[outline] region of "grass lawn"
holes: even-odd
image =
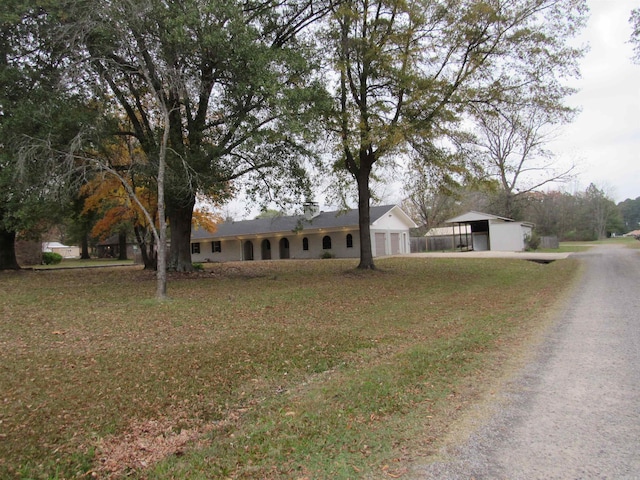
[[[90,268],[112,266],[133,265],[135,261],[131,260],[105,259],[91,258],[93,259],[85,260],[72,258],[70,259],[63,259],[60,263],[52,265],[38,265],[29,267],[38,270],[48,270],[72,268]]]
[[[618,244],[626,246],[628,248],[640,249],[640,241],[639,241],[632,237],[612,237],[614,238],[609,238],[598,241],[568,241],[560,242],[558,249],[538,249],[537,252],[555,252],[559,253],[570,252],[584,252],[597,245],[608,244]]]
[[[378,260],[379,272],[357,272],[355,261],[333,260],[231,263],[206,265],[205,272],[170,276],[169,303],[154,302],[155,276],[136,267],[42,271],[0,272],[0,402],[0,478],[223,478],[293,478],[297,479],[398,478],[434,452],[451,425],[499,377],[503,364],[544,325],[546,315],[572,282],[579,270],[577,260],[568,259],[545,265],[520,260],[395,258]]]

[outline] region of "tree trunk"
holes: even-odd
[[[121,260],[127,260],[127,236],[126,232],[119,232],[118,236],[119,248],[119,254],[118,259]]]
[[[195,207],[195,197],[193,197],[186,202],[182,203],[167,202],[167,216],[169,221],[170,235],[170,250],[168,264],[168,270],[180,272],[189,272],[193,271],[191,255],[191,227],[194,205]]]
[[[361,166],[357,176],[358,192],[359,240],[360,238],[360,262],[357,269],[366,269],[375,270],[375,265],[373,259],[370,225],[370,191],[369,187],[370,169],[366,169]]]
[[[16,257],[15,246],[16,232],[12,231],[8,231],[3,228],[0,228],[0,270],[20,270]]]
[[[147,244],[145,241],[144,236],[139,226],[134,226],[134,232],[140,252],[144,267],[145,270],[157,270],[157,256],[154,250],[154,243]]]
[[[82,236],[81,243],[81,254],[80,258],[83,260],[88,260],[90,259],[89,248],[88,240],[88,236],[85,232]]]

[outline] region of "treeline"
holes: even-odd
[[[586,241],[602,239],[614,235],[626,233],[631,229],[626,227],[622,209],[606,196],[602,190],[591,184],[585,191],[574,193],[555,191],[531,195],[525,210],[527,220],[535,222],[537,234],[556,236],[562,241],[582,240]]]
[[[503,190],[491,188],[472,188],[468,187],[453,191],[443,192],[424,191],[419,195],[410,196],[404,203],[404,207],[422,227],[423,233],[430,228],[442,226],[447,219],[470,210],[479,211],[505,217],[534,223],[536,233],[541,236],[557,236],[560,241],[591,241],[624,234],[640,228],[640,196],[634,200],[629,199],[617,204],[600,188],[594,184],[590,184],[585,190],[572,193],[566,191],[554,190],[545,192],[535,191],[514,195],[507,199]]]

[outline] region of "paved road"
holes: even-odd
[[[615,245],[605,245],[577,255],[586,263],[585,274],[556,324],[547,335],[535,357],[506,389],[500,400],[493,404],[494,415],[462,445],[443,452],[446,460],[416,469],[414,479],[640,479],[640,252]]]

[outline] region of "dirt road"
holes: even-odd
[[[554,327],[550,330],[530,363],[525,367],[490,406],[494,414],[461,445],[443,450],[443,461],[415,469],[413,479],[640,479],[640,252],[615,245],[598,246],[578,256],[585,264],[584,276],[576,288]]]

